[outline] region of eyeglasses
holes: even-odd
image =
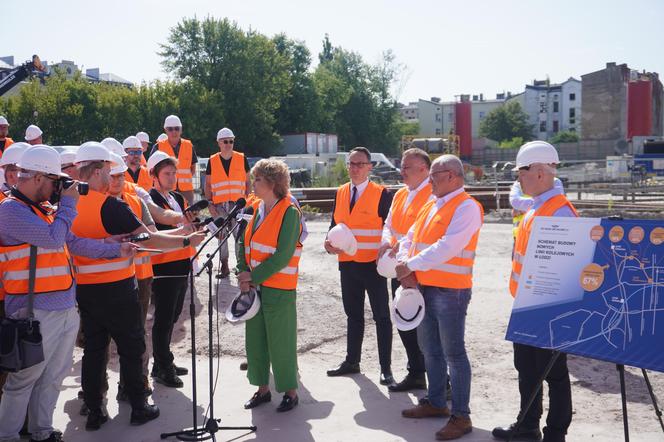
[[[234,140],[218,140],[222,143],[227,145],[230,144],[230,145],[234,144]]]
[[[126,150],[127,155],[134,156],[139,156],[143,154],[142,149],[137,149],[135,150]]]
[[[176,131],[174,132],[180,131],[181,128],[179,127],[166,127],[165,130],[169,132],[172,132]]]
[[[350,162],[346,164],[349,167],[360,168],[364,166],[372,164],[369,162]]]

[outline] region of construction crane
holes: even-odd
[[[42,64],[38,55],[33,55],[31,60],[6,72],[4,77],[0,81],[0,96],[2,96],[23,80],[32,76],[46,73],[46,69]]]

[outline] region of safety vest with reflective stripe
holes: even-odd
[[[125,173],[125,182],[128,182],[136,184],[140,187],[149,192],[153,183],[152,178],[147,170],[147,168],[142,165],[139,169],[138,181],[135,182],[131,174],[127,170]]]
[[[338,255],[338,261],[343,262],[349,261],[362,262],[371,262],[376,260],[382,236],[383,220],[379,215],[378,207],[384,187],[370,181],[365,190],[357,200],[352,211],[350,211],[351,183],[347,183],[340,187],[336,194],[336,200],[335,211],[333,215],[336,224],[343,223],[350,228],[357,241],[357,253],[352,256],[342,253]]]
[[[196,253],[193,247],[181,247],[180,248],[172,249],[163,253],[153,254],[150,258],[152,265],[156,265],[183,260],[188,260]],[[155,203],[165,209],[172,210],[175,208],[169,206],[166,199],[155,189],[152,189],[151,194]],[[188,206],[186,199],[179,194],[178,198],[181,198],[183,206],[180,210],[184,211]],[[157,223],[156,227],[160,230],[173,228],[176,226],[163,226]]]
[[[139,252],[134,257],[134,261],[136,276],[138,280],[146,279],[154,276],[149,253],[145,252]],[[122,199],[127,203],[132,211],[140,221],[143,217],[143,209],[139,197],[130,193],[124,192],[122,195]]]
[[[299,211],[288,196],[280,200],[265,217],[255,231],[253,227],[257,217],[256,212],[245,229],[244,238],[246,263],[252,270],[275,253],[284,216],[287,209],[292,206]],[[299,259],[302,251],[302,244],[298,242],[293,255],[286,266],[265,280],[261,285],[282,290],[295,290],[297,286]]]
[[[36,273],[34,293],[37,294],[68,290],[72,286],[73,277],[69,259],[68,248],[64,245],[57,249],[48,249],[37,246],[37,254]],[[2,291],[10,295],[24,295],[28,293],[29,283],[29,266],[30,244],[25,243],[16,245],[0,247],[1,283]],[[37,216],[50,225],[55,217],[43,213],[30,207]],[[8,199],[24,203],[10,196]]]
[[[483,219],[484,212],[481,204],[464,191],[457,195],[447,202],[433,215],[427,224],[427,219],[431,209],[435,209],[435,200],[424,205],[414,225],[414,231],[412,243],[409,252],[409,257],[415,256],[444,237],[456,211],[461,204],[468,200],[477,205]],[[479,229],[472,236],[464,247],[458,254],[447,261],[436,265],[433,269],[415,272],[417,281],[422,285],[456,289],[472,288],[472,272],[479,233]]]
[[[515,297],[517,292],[519,279],[521,272],[533,221],[536,216],[552,216],[561,208],[565,206],[569,207],[575,216],[579,216],[576,210],[564,194],[558,194],[545,201],[532,215],[522,220],[519,226],[513,254],[512,265],[509,287],[511,295]]]
[[[193,152],[193,144],[188,140],[181,137],[179,150],[177,158],[178,161],[176,173],[177,181],[177,190],[182,191],[189,191],[193,190],[193,177],[191,171]],[[167,139],[158,143],[158,149],[164,152],[170,156],[175,157],[174,151]]]
[[[111,259],[100,258],[96,259],[77,255],[73,255],[75,270],[75,276],[77,284],[99,284],[116,282],[135,276],[135,267],[132,257],[123,257]],[[95,239],[103,239],[112,235],[104,229],[101,214],[101,209],[107,198],[114,198],[96,191],[90,190],[88,195],[81,195],[77,205],[77,215],[73,222],[71,230],[76,236]]]
[[[394,196],[391,206],[391,246],[404,237],[415,222],[422,208],[428,201],[432,193],[430,183],[421,189],[410,203],[408,207],[404,209],[409,192],[407,187],[398,190]]]
[[[6,136],[5,141],[4,149],[6,149],[11,145],[14,143],[13,139],[9,138],[11,137],[7,137]],[[2,158],[3,152],[5,150],[1,150],[3,151],[0,151],[0,158]]]
[[[246,193],[246,177],[244,154],[239,152],[233,151],[228,174],[226,172],[222,164],[220,153],[216,153],[210,157],[211,168],[210,185],[213,203],[217,204],[229,201],[236,201],[240,198],[244,197]]]

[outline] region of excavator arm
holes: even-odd
[[[19,83],[29,77],[36,74],[45,72],[45,68],[42,64],[39,57],[37,55],[33,55],[32,60],[14,68],[0,80],[0,96],[2,96]]]

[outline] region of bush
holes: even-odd
[[[579,142],[579,137],[577,133],[573,131],[563,131],[555,134],[549,141],[553,144],[565,143],[570,142]]]
[[[524,139],[521,137],[515,137],[510,140],[505,140],[501,142],[500,141],[499,148],[511,149],[514,148],[518,148],[522,145],[524,144]]]

